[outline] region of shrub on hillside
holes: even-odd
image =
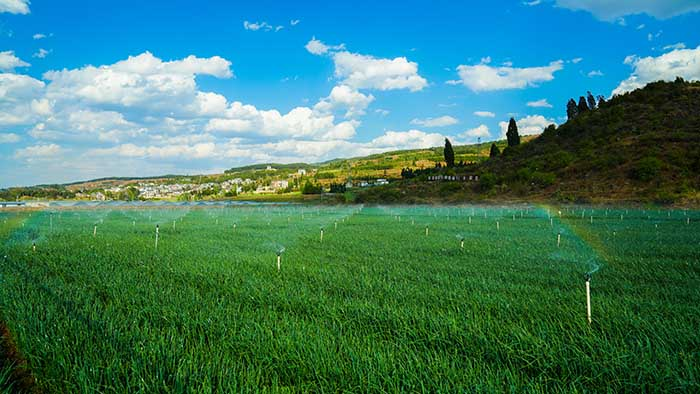
[[[661,168],[663,164],[662,161],[655,157],[647,157],[638,161],[632,170],[632,178],[637,180],[644,181],[648,181],[654,179],[660,172]]]

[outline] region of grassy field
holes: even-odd
[[[274,392],[457,392],[462,391],[507,392],[699,392],[700,382],[700,212],[519,206],[387,207],[319,207],[291,205],[196,209],[78,210],[0,213],[0,316],[36,381],[30,389],[46,392],[232,392],[254,390]],[[584,273],[592,273],[592,325],[586,320]],[[0,369],[0,386],[12,383],[7,367]],[[277,252],[281,252],[281,271],[277,269]],[[156,250],[155,225],[160,225]]]

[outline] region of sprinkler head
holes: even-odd
[[[279,251],[277,251],[276,254],[278,257],[281,256],[281,252]]]
[[[591,280],[591,273],[588,273],[584,274],[584,278],[586,282],[587,280],[587,282]]]

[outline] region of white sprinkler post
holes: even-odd
[[[159,226],[157,223],[156,227],[155,236],[155,249],[157,250],[159,235]]]
[[[279,273],[281,270],[281,252],[277,252],[277,267]]]
[[[469,222],[470,225],[472,222],[472,218],[470,215],[469,219],[468,223]]]
[[[589,324],[593,323],[592,322],[591,313],[591,304],[590,287],[590,283],[591,277],[590,273],[586,273],[585,278],[584,276],[586,283],[586,291],[587,313],[587,319]]]
[[[550,226],[553,227],[553,218],[550,218]]]
[[[96,237],[97,227],[97,225],[94,225],[93,236],[94,237]]]
[[[320,242],[323,242],[323,238],[324,230],[322,227],[320,230]]]
[[[464,247],[464,238],[463,236],[460,240],[460,247],[463,251]]]
[[[559,232],[557,236],[557,245],[558,249],[560,247],[561,237],[561,232]]]
[[[428,236],[429,232],[429,228],[427,225],[425,228],[425,235]]]
[[[36,252],[36,242],[33,242],[32,248],[33,252]]]
[[[496,224],[497,230],[500,230],[500,225],[499,221],[496,221]]]

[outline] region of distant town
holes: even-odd
[[[103,188],[89,189],[84,188],[75,192],[75,198],[99,201],[113,200],[154,199],[169,199],[186,200],[208,198],[233,197],[249,194],[277,194],[297,192],[304,194],[310,194],[342,192],[352,188],[364,188],[379,185],[386,185],[390,181],[384,178],[353,181],[350,177],[341,183],[332,183],[325,186],[312,180],[318,174],[316,169],[307,170],[302,168],[292,172],[282,170],[278,176],[254,177],[236,177],[218,182],[210,181],[201,183],[170,180],[153,180],[125,183]],[[263,170],[258,170],[268,174],[277,172],[276,168],[268,166]]]

